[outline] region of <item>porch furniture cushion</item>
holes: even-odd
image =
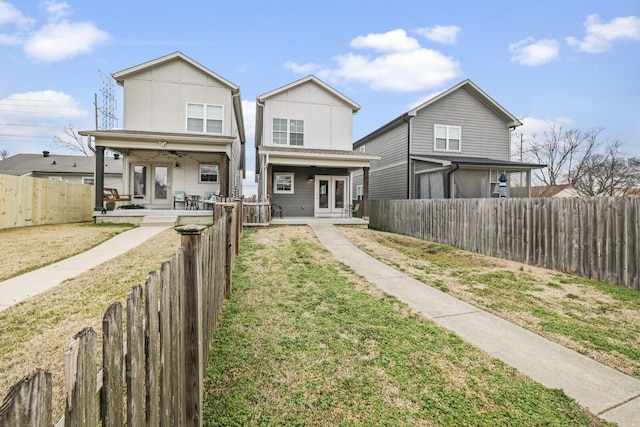
[[[177,208],[176,207],[176,203],[182,203],[184,208],[186,208],[186,192],[184,191],[174,191],[173,196],[173,209]]]
[[[207,209],[211,208],[212,209],[216,201],[216,197],[219,193],[219,191],[210,191],[203,193],[205,194],[201,201],[203,205],[203,209]]]

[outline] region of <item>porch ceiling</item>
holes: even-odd
[[[119,152],[138,149],[143,150],[180,151],[205,152],[229,152],[231,146],[236,138],[232,136],[204,134],[155,132],[123,130],[111,130],[107,131],[79,131],[78,133],[83,136],[94,136],[96,146],[102,146]]]

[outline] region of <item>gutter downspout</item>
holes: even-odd
[[[456,163],[454,168],[452,169],[448,172],[447,187],[448,193],[447,198],[451,199],[452,197],[452,193],[451,189],[452,185],[452,175],[460,168],[460,164]]]

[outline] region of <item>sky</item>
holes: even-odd
[[[350,0],[307,2],[282,0],[221,2],[212,0],[175,2],[121,1],[98,2],[82,0],[56,1],[0,0],[0,148],[10,154],[48,152],[71,155],[56,144],[54,135],[63,136],[65,127],[95,129],[94,94],[102,107],[101,91],[113,73],[178,50],[241,88],[248,145],[253,146],[256,97],[312,73],[363,107],[353,118],[355,141],[429,98],[468,78],[525,124],[514,131],[514,141],[539,135],[554,125],[567,129],[604,128],[600,136],[607,141],[619,140],[626,154],[640,156],[640,88],[635,84],[640,74],[640,0],[523,0],[516,2],[497,0],[402,1]],[[116,128],[122,127],[122,87],[114,85]],[[246,188],[254,187],[254,151],[248,148]]]

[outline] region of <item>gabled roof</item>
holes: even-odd
[[[515,127],[523,124],[514,116],[510,113],[483,91],[474,83],[470,79],[466,79],[449,89],[431,98],[422,104],[409,111],[407,114],[411,116],[416,116],[417,112],[458,90],[462,88],[466,89],[477,98],[491,109],[498,115],[503,117],[506,122],[511,122],[510,126]]]
[[[532,197],[556,197],[560,196],[571,197],[584,197],[587,195],[569,183],[564,185],[536,186],[531,187],[531,193]]]
[[[190,64],[204,73],[223,83],[233,90],[239,90],[239,86],[236,85],[185,55],[181,51],[177,51],[170,54],[139,64],[111,74],[118,84],[121,85],[124,80],[134,74],[157,66],[157,65],[172,61],[176,59],[180,59]]]
[[[508,123],[510,127],[522,126],[522,122],[510,113],[483,91],[474,83],[471,80],[467,79],[433,97],[409,111],[399,116],[355,142],[353,146],[357,146],[404,122],[416,116],[419,111],[429,106],[456,91],[464,88],[486,105],[489,108],[504,119]]]
[[[46,156],[42,154],[18,154],[0,161],[0,173],[8,175],[23,176],[42,174],[63,174],[86,175],[93,175],[95,168],[95,157],[66,155],[59,155],[49,154]],[[122,174],[122,160],[116,160],[113,158],[105,158],[105,173],[110,174]]]
[[[351,107],[354,113],[358,111],[361,107],[361,106],[335,89],[325,83],[313,75],[308,76],[258,96],[256,101],[262,102],[266,99],[300,85],[304,84],[308,82],[312,82],[318,85],[331,94],[340,99]]]

